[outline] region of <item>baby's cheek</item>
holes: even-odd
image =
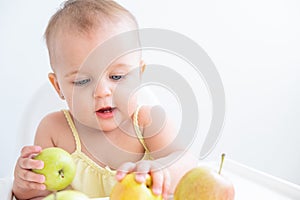
[[[121,87],[123,88],[118,88],[115,92],[113,97],[113,101],[115,102],[117,107],[123,111],[123,113],[128,113],[128,116],[131,116],[135,110],[137,105],[137,95],[135,91],[134,92],[131,88]]]

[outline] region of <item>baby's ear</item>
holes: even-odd
[[[146,65],[146,64],[143,59],[142,61],[141,59],[140,64],[140,70],[141,74],[145,71]]]
[[[48,76],[49,80],[54,88],[55,88],[56,92],[57,92],[61,99],[65,99],[63,94],[61,90],[55,74],[56,73],[49,73]]]

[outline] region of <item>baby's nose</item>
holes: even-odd
[[[96,87],[94,93],[94,97],[96,98],[98,98],[96,97],[101,98],[112,95],[112,89],[109,84],[105,83],[105,81],[101,81]]]

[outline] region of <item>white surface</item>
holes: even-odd
[[[231,181],[234,187],[235,191],[235,200],[296,200],[300,199],[300,186],[284,180],[278,178],[255,169],[251,168],[240,163],[232,160],[226,159],[222,171],[222,175]],[[202,166],[207,166],[212,168],[217,171],[219,168],[219,163],[215,162],[206,162],[199,164]]]
[[[235,189],[235,200],[296,200],[300,199],[300,186],[294,184],[277,178],[273,176],[254,169],[232,160],[226,159],[222,170],[222,174],[232,181]],[[219,163],[213,162],[205,163],[205,164],[218,170],[219,166],[218,167]],[[97,198],[97,200],[109,200],[109,198]]]
[[[233,160],[225,159],[225,162],[223,166],[222,174],[232,181],[235,189],[235,200],[254,200],[252,199],[261,200],[293,200],[300,199],[300,186],[283,180],[244,165]],[[212,166],[216,169],[218,169],[218,163],[213,163]]]
[[[11,200],[12,198],[12,179],[10,178],[0,178],[0,199],[3,200]]]
[[[227,112],[223,135],[214,153],[218,156],[221,152],[225,152],[232,158],[253,167],[300,184],[300,159],[298,155],[300,139],[300,125],[299,121],[300,107],[300,81],[299,77],[300,71],[300,25],[300,1],[292,0],[217,0],[213,1],[199,0],[190,0],[183,2],[179,0],[165,0],[137,1],[119,0],[122,4],[135,14],[141,27],[158,27],[174,30],[186,35],[202,46],[215,63],[223,80],[227,99]],[[19,143],[23,133],[20,129],[21,120],[34,93],[47,79],[47,74],[50,70],[47,52],[42,36],[48,20],[58,7],[62,0],[43,1],[29,0],[25,1],[19,0],[4,1],[0,2],[0,44],[1,102],[0,106],[1,114],[0,118],[1,124],[0,177],[11,177],[15,159],[19,152],[15,144]]]
[[[233,183],[235,190],[235,200],[296,200],[300,199],[300,186],[275,177],[244,165],[238,162],[232,160],[226,159],[222,171],[222,175],[229,179]],[[11,196],[12,179],[0,179],[0,198],[9,200]],[[207,162],[200,165],[206,165],[215,169],[218,170],[220,164],[216,162]],[[94,198],[94,200],[109,200],[108,196],[107,198]]]

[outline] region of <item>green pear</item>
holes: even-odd
[[[43,161],[44,163],[44,168],[42,169],[33,169],[34,172],[45,176],[45,180],[44,184],[45,184],[47,189],[51,191],[58,191],[63,189],[70,185],[75,175],[76,170],[76,166],[72,159],[71,155],[69,153],[62,149],[57,147],[49,147],[51,148],[46,148],[41,151],[38,155],[34,157],[34,159]]]
[[[84,194],[78,191],[74,190],[66,190],[62,191],[56,192],[56,198],[54,193],[49,195],[42,200],[89,200],[89,198]]]
[[[180,180],[175,189],[174,196],[174,200],[187,200],[185,199],[192,200],[234,200],[234,189],[233,185],[230,180],[225,177],[221,175],[221,170],[224,158],[224,155],[222,155],[222,159],[221,166],[219,172],[216,171],[211,168],[207,167],[197,167],[192,169],[185,174]]]

